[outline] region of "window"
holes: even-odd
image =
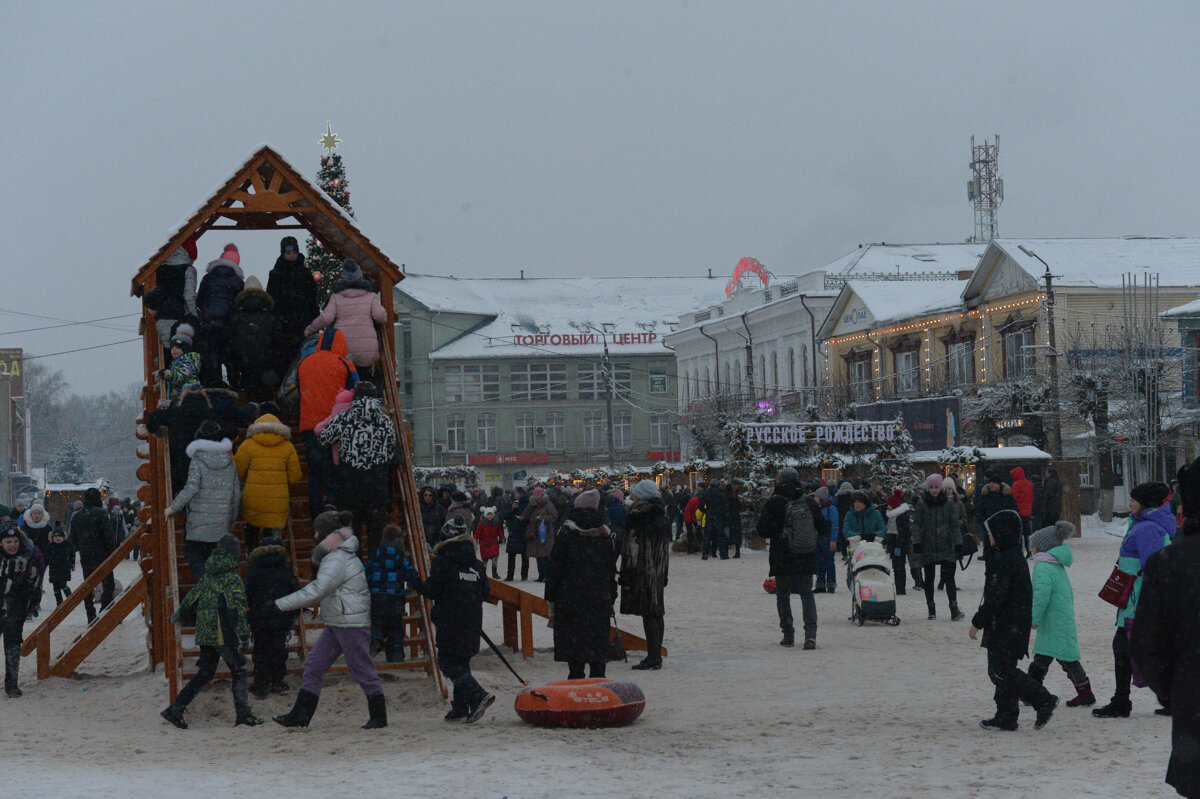
[[[667,367],[659,365],[652,365],[649,369],[649,394],[668,394],[668,386],[669,376]]]
[[[727,361],[725,365],[725,384],[727,388],[732,386],[731,373],[732,369],[731,364]]]
[[[555,411],[546,413],[546,422],[544,428],[546,449],[552,451],[562,451],[565,446],[565,415],[561,412]]]
[[[710,369],[706,365],[704,373],[704,385],[703,390],[705,396],[711,396],[712,392],[711,375]]]
[[[777,352],[773,351],[771,357],[772,385],[775,392],[778,392],[779,388],[779,378],[778,357]]]
[[[616,363],[612,364],[613,372],[614,390],[615,394],[628,396],[632,389],[632,368],[630,363]]]
[[[670,414],[651,414],[649,422],[650,448],[656,450],[670,450]]]
[[[1030,349],[1034,343],[1033,337],[1034,331],[1032,325],[1004,334],[1003,340],[1005,363],[1005,378],[1010,379],[1019,378],[1032,374],[1034,365],[1034,352]]]
[[[797,387],[796,378],[796,365],[794,348],[789,348],[787,358],[789,375],[788,378],[788,384],[789,388],[794,389]]]
[[[919,386],[919,373],[918,369],[919,355],[919,350],[915,349],[906,351],[896,352],[894,356],[896,383],[896,392],[901,393],[915,393]]]
[[[580,363],[578,367],[578,397],[582,400],[589,400],[600,399],[604,397],[603,366],[599,363]]]
[[[500,386],[499,365],[447,365],[444,372],[445,402],[467,402],[494,401],[500,399]]]
[[[452,414],[447,416],[446,423],[446,450],[449,452],[457,452],[461,453],[466,451],[466,425],[465,416],[461,414]]]
[[[535,447],[535,430],[536,428],[534,414],[530,412],[518,412],[515,418],[515,425],[516,445],[518,450],[523,451],[532,451]]]
[[[757,387],[751,387],[755,394],[765,393],[767,384],[767,372],[766,359],[765,354],[760,357],[760,368],[757,377]]]
[[[606,429],[604,412],[597,410],[583,412],[584,449],[588,452],[600,452],[606,448]]]
[[[632,449],[632,411],[618,411],[614,414],[613,421],[613,428],[614,448],[619,451],[627,451]]]
[[[965,386],[974,383],[974,340],[965,340],[951,343],[947,345],[947,376],[950,386]]]
[[[802,345],[801,350],[801,385],[809,385],[809,365],[807,349],[806,345]]]
[[[527,364],[515,364],[510,367],[510,378],[512,385],[512,397],[514,401],[567,400],[567,379],[565,363],[529,363]]]
[[[497,448],[497,428],[496,415],[491,413],[482,413],[477,418],[477,452],[495,452]]]
[[[870,381],[871,377],[871,356],[869,352],[847,357],[847,376],[852,400],[860,402],[872,400],[872,394]]]
[[[740,389],[744,379],[744,374],[742,370],[742,366],[739,360],[735,359],[734,366],[734,382],[730,385],[738,387],[738,393],[740,393]]]

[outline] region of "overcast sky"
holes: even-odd
[[[1114,3],[678,2],[509,2],[94,4],[5,3],[0,10],[0,110],[8,142],[0,224],[0,346],[49,353],[131,338],[136,318],[15,335],[10,332],[53,323],[12,312],[85,320],[136,312],[129,279],[167,237],[260,143],[269,143],[314,181],[327,120],[342,139],[353,207],[365,232],[409,271],[462,275],[621,274],[674,274],[729,273],[740,256],[753,255],[778,274],[814,269],[865,242],[962,242],[974,229],[966,192],[970,138],[1001,134],[1000,167],[1007,192],[998,227],[1002,236],[1200,235],[1200,50],[1200,6],[1193,2]],[[80,394],[112,389],[141,378],[137,343],[51,357]],[[264,279],[278,252],[277,234],[237,234],[245,271]],[[225,242],[211,234],[200,241],[201,270]]]

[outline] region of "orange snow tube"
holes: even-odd
[[[549,727],[614,727],[630,723],[641,714],[645,706],[645,696],[637,685],[628,681],[604,678],[555,681],[527,688],[518,695],[515,704],[516,713],[524,720],[538,726]]]

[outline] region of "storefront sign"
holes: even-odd
[[[680,451],[649,451],[647,454],[647,460],[654,462],[659,461],[675,461],[680,460]]]
[[[668,390],[667,375],[661,375],[651,374],[649,378],[650,393],[655,394],[665,394]]]
[[[475,466],[507,465],[518,464],[544,464],[549,462],[549,453],[517,453],[515,454],[468,454],[467,459],[468,465]]]
[[[1005,419],[995,421],[995,429],[1014,429],[1024,427],[1026,423],[1024,418],[1015,418],[1013,419]]]
[[[959,398],[932,398],[926,399],[875,403],[857,406],[856,414],[861,420],[882,421],[900,419],[912,438],[914,448],[918,450],[937,450],[957,446],[961,442],[960,403]]]
[[[769,283],[769,273],[766,269],[756,258],[744,257],[738,261],[732,276],[725,289],[725,297],[731,297],[737,287],[739,280],[746,275],[752,275],[758,277],[765,289]]]
[[[573,333],[563,334],[540,333],[536,334],[518,334],[513,336],[513,343],[522,346],[577,346],[598,345],[603,343],[603,337],[595,333]],[[617,332],[608,335],[608,343],[613,346],[654,344],[658,339],[658,332]]]
[[[790,445],[812,443],[846,444],[887,442],[895,440],[897,432],[897,422],[850,422],[749,425],[747,431],[747,443],[766,445]]]

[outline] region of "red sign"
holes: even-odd
[[[559,334],[539,333],[541,334],[518,334],[513,336],[513,344],[525,346],[577,346],[594,345],[602,343],[602,337],[594,333],[581,333]],[[610,334],[609,341],[613,346],[644,344],[652,344],[656,342],[658,334],[654,332],[618,332]]]
[[[651,461],[663,461],[680,460],[680,451],[651,451],[647,453],[647,459]]]
[[[732,276],[725,289],[725,297],[731,297],[741,277],[746,274],[752,274],[760,279],[765,288],[769,282],[769,274],[765,267],[755,258],[745,257],[738,261]]]
[[[489,454],[467,455],[467,465],[478,466],[508,465],[523,464],[544,464],[549,463],[549,453],[519,453],[515,454]]]

